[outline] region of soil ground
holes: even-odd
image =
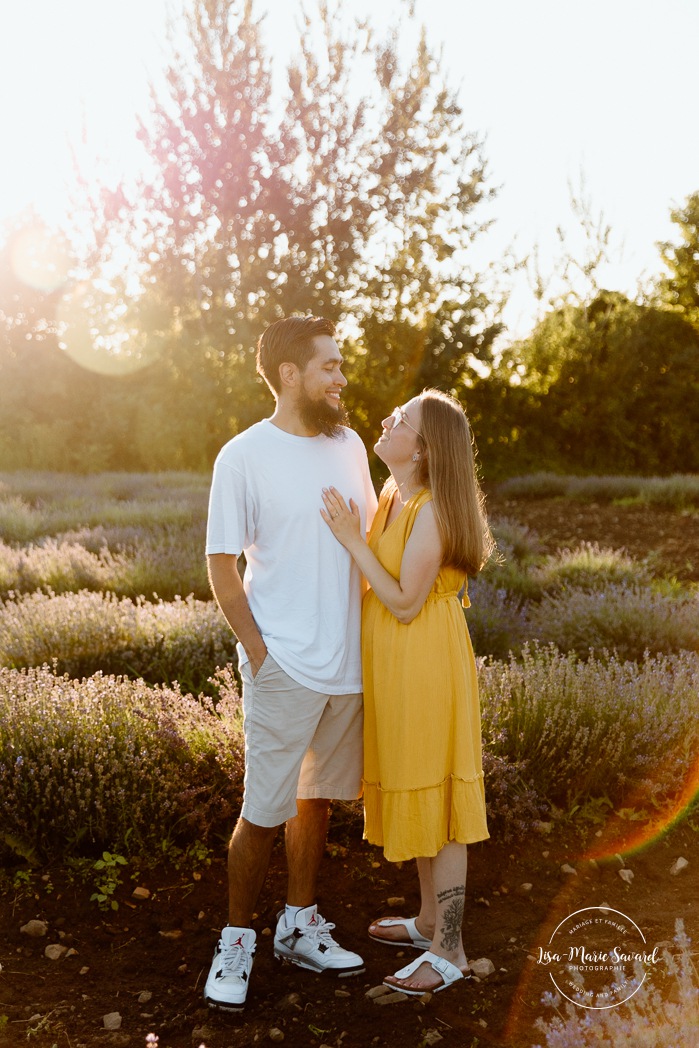
[[[540,539],[542,551],[553,552],[557,549],[571,548],[582,541],[598,544],[602,548],[623,549],[636,560],[648,562],[656,574],[673,576],[682,581],[699,581],[699,513],[695,511],[679,512],[659,507],[629,506],[576,502],[569,499],[509,500],[490,495],[487,501],[489,513],[496,517],[506,517],[531,529]]]
[[[488,978],[459,983],[424,1004],[414,999],[380,1007],[365,992],[416,955],[368,941],[366,925],[380,915],[412,915],[419,899],[413,864],[392,865],[362,840],[358,817],[347,808],[335,814],[321,879],[319,910],[338,926],[337,938],[366,958],[366,973],[347,981],[321,977],[273,961],[272,934],[285,889],[283,851],[277,844],[256,921],[258,947],[246,1011],[237,1017],[208,1012],[201,993],[225,910],[225,867],[223,856],[197,868],[162,864],[149,871],[120,870],[119,910],[102,913],[90,899],[94,886],[57,867],[33,872],[29,881],[8,887],[16,871],[8,869],[0,899],[0,1045],[75,1048],[145,1046],[148,1033],[158,1036],[158,1048],[243,1048],[274,1043],[274,1028],[290,1048],[311,1046],[419,1048],[437,1042],[444,1048],[528,1048],[546,1041],[535,1022],[548,1014],[540,999],[552,987],[547,969],[536,961],[539,946],[545,946],[558,922],[578,909],[605,904],[626,914],[644,933],[649,949],[658,944],[671,945],[678,917],[695,943],[699,935],[699,834],[691,818],[653,827],[629,822],[587,823],[584,830],[562,819],[514,847],[493,839],[471,847],[464,936],[469,959],[489,958],[496,969]],[[506,502],[491,498],[490,512],[529,525],[548,550],[586,540],[626,550],[639,559],[652,555],[659,569],[686,579],[699,577],[699,518],[656,511],[554,502]],[[665,966],[659,963],[651,976],[664,1000],[673,994]],[[32,918],[48,922],[47,937],[33,939],[19,929]],[[61,943],[71,951],[57,962],[45,957],[46,945]],[[119,1031],[105,1031],[102,1017],[116,1011],[122,1017]],[[669,870],[679,856],[690,864],[676,877]],[[618,876],[622,862],[635,875],[630,884]],[[138,900],[131,895],[136,885],[149,889],[149,898]],[[564,862],[577,869],[575,875],[560,872]]]

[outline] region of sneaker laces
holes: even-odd
[[[335,924],[327,921],[320,915],[316,913],[314,923],[305,926],[300,930],[304,937],[308,937],[316,945],[322,944],[329,948],[339,946],[330,934],[331,930],[335,928]]]
[[[220,964],[221,966],[222,977],[224,978],[242,975],[246,969],[248,958],[248,952],[241,943],[235,943],[223,948]]]

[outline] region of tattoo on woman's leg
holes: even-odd
[[[440,905],[452,898],[463,897],[465,890],[465,885],[457,885],[437,893],[437,900]]]
[[[437,897],[440,903],[450,900],[443,913],[443,932],[440,945],[444,950],[453,951],[457,949],[460,941],[464,910],[464,890],[462,886],[439,893]]]

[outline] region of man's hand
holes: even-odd
[[[247,650],[251,672],[253,679],[256,677],[259,670],[264,662],[267,655],[267,648],[262,644],[262,648],[254,654]]]
[[[210,585],[221,610],[248,656],[253,677],[257,674],[267,654],[267,649],[259,629],[252,615],[237,567],[237,557],[229,554],[214,554],[208,556],[208,568]]]

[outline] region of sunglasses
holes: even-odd
[[[394,422],[392,428],[394,428],[401,423],[403,423],[417,435],[422,438],[422,436],[419,431],[408,422],[406,414],[403,408],[399,407],[395,407],[390,416]]]

